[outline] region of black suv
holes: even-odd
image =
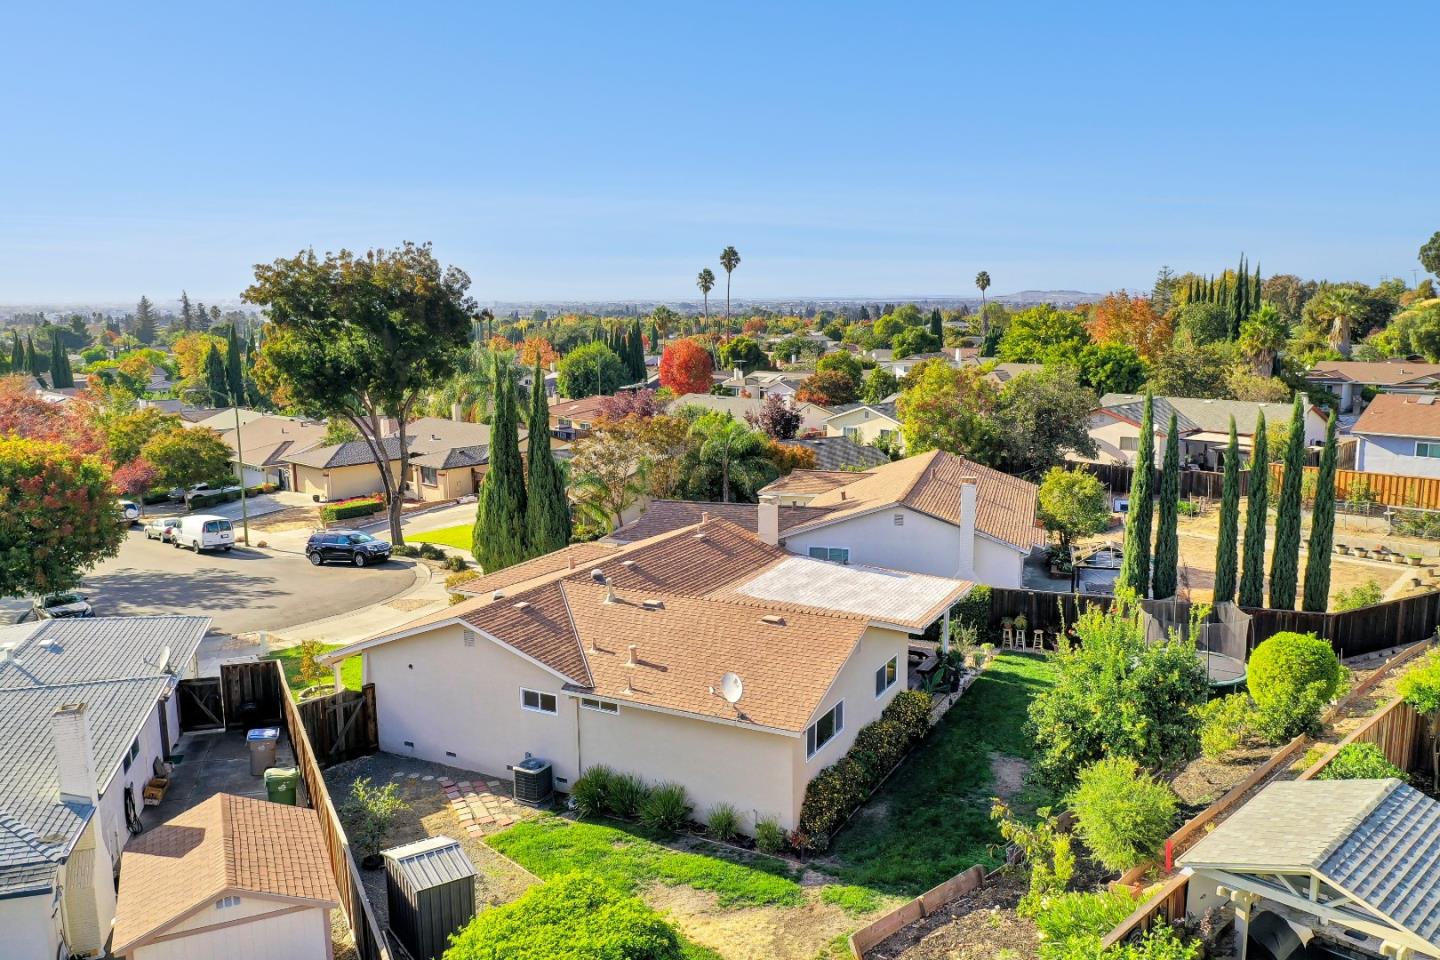
[[[391,552],[391,543],[354,530],[329,530],[312,535],[307,544],[306,553],[312,565],[320,565],[328,561],[343,561],[359,567],[388,560]]]

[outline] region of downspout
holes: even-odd
[[[577,780],[584,772],[581,742],[581,717],[583,712],[580,705],[580,698],[577,696],[572,698],[575,705],[576,713],[576,748],[577,770],[576,776]]]

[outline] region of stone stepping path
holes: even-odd
[[[517,804],[507,795],[501,792],[501,781],[494,779],[479,779],[475,781],[455,781],[443,777],[437,782],[445,794],[452,811],[470,836],[477,837],[503,829],[528,815],[528,811]]]

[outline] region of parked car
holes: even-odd
[[[138,521],[140,517],[141,513],[139,505],[133,501],[129,500],[119,500],[117,504],[118,520],[122,526],[128,526]]]
[[[150,520],[143,526],[143,531],[147,540],[154,539],[161,541],[162,543],[173,542],[174,535],[181,522],[181,518],[175,517],[164,517]]]
[[[234,540],[233,528],[230,519],[214,515],[196,514],[181,518],[178,526],[174,528],[171,542],[178,548],[189,548],[198,553],[204,550],[218,549],[229,552],[232,548]]]
[[[169,494],[171,500],[183,500],[188,506],[193,498],[199,496],[232,492],[239,492],[239,485],[217,486],[206,483],[199,483],[184,489],[178,488],[172,489]]]
[[[21,621],[32,620],[70,618],[88,618],[94,616],[93,608],[82,593],[75,592],[65,592],[34,598],[31,609],[20,617]]]
[[[319,565],[331,561],[343,561],[359,567],[388,560],[391,552],[391,543],[357,531],[332,529],[313,534],[307,543],[306,554],[312,564]]]

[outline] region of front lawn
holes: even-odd
[[[825,866],[846,882],[913,897],[978,863],[991,869],[1003,861],[1002,841],[989,816],[991,797],[1002,789],[1012,793],[1017,783],[996,784],[995,770],[1002,767],[1015,777],[1033,755],[1033,744],[1024,731],[1030,699],[1053,683],[1056,669],[1047,658],[1004,653],[995,660],[893,776],[876,793],[835,840]],[[1027,808],[1051,802],[1042,792],[1028,786],[1014,798],[1018,807]]]
[[[414,533],[405,532],[406,543],[420,543],[427,542],[468,552],[473,548],[473,524],[461,524],[455,526]]]
[[[301,647],[297,645],[268,653],[266,659],[276,660],[280,662],[293,697],[298,701],[298,695],[307,684],[300,677]],[[361,654],[347,658],[341,664],[341,678],[344,689],[360,691],[363,683],[363,662]],[[323,645],[323,652],[328,652],[339,648],[339,644]]]

